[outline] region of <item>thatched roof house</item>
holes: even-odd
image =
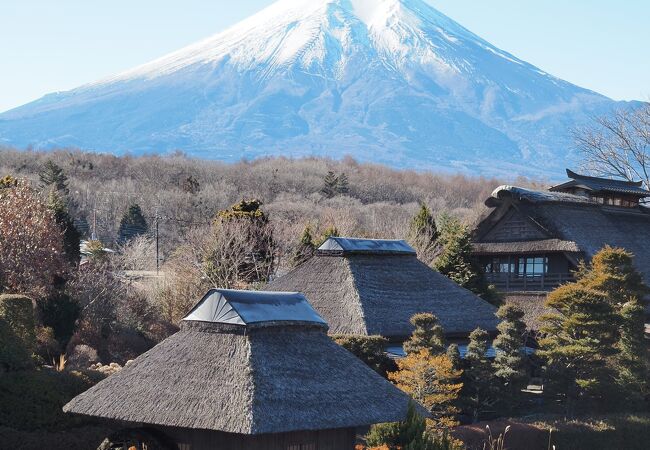
[[[570,180],[544,192],[511,186],[499,186],[485,202],[491,209],[478,225],[474,233],[474,253],[482,262],[489,280],[503,292],[512,293],[519,303],[525,302],[523,293],[530,293],[532,301],[546,298],[535,293],[548,291],[563,283],[572,279],[572,272],[581,260],[588,260],[606,245],[624,248],[634,254],[636,267],[644,276],[646,283],[650,283],[650,210],[639,202],[650,195],[639,183],[583,176],[567,170]],[[544,311],[537,306],[530,311]]]
[[[436,315],[449,336],[465,337],[478,326],[490,332],[496,329],[497,321],[494,307],[417,259],[416,253],[405,241],[359,239],[331,237],[317,250],[316,255],[286,275],[275,280],[268,285],[268,289],[274,291],[299,291],[304,293],[318,313],[327,320],[332,334],[382,335],[393,341],[402,341],[412,333],[412,327],[409,321],[415,313],[428,312]]]
[[[283,449],[352,449],[354,441],[354,426],[402,420],[406,414],[409,397],[384,379],[347,351],[333,342],[326,334],[327,325],[300,293],[238,291],[215,289],[208,292],[182,322],[181,330],[132,362],[123,369],[72,400],[63,409],[68,412],[118,421],[133,425],[145,425],[162,432],[181,449]]]

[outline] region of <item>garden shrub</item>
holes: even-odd
[[[12,371],[26,369],[32,367],[32,359],[22,340],[15,334],[13,330],[5,320],[0,317],[0,372],[7,371]]]
[[[22,342],[26,349],[30,354],[35,350],[36,342],[36,338],[34,312],[34,305],[31,298],[21,295],[5,294],[0,296],[0,318],[4,320],[9,326],[13,332]]]
[[[0,426],[20,430],[31,431],[41,429],[54,429],[58,430],[79,425],[85,422],[83,418],[63,413],[62,407],[77,395],[83,392],[98,382],[103,376],[96,372],[57,372],[47,369],[37,370],[9,372],[0,376],[0,392],[2,396],[0,403]]]

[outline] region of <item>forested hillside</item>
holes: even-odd
[[[120,220],[130,205],[139,205],[152,233],[158,216],[161,253],[161,258],[166,259],[184,240],[190,231],[210,225],[216,213],[243,199],[259,199],[262,203],[262,210],[268,215],[280,253],[290,252],[306,225],[310,225],[314,233],[318,234],[331,227],[336,227],[340,234],[381,238],[405,238],[410,218],[416,213],[419,203],[425,203],[436,215],[445,212],[471,222],[482,209],[482,203],[499,181],[493,179],[410,171],[394,170],[381,165],[361,164],[350,158],[339,161],[317,158],[300,159],[272,158],[231,164],[189,158],[180,153],[166,157],[153,156],[125,157],[64,150],[51,152],[21,151],[2,149],[0,153],[0,174],[29,179],[37,186],[41,183],[39,176],[48,161],[54,162],[67,178],[70,203],[69,208],[77,226],[85,236],[90,236],[95,221],[97,237],[107,246],[119,240]]]

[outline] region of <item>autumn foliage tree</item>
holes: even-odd
[[[56,222],[54,213],[26,181],[18,180],[14,185],[0,189],[0,292],[29,294],[36,298],[46,296],[52,292],[56,279],[63,276],[67,269],[63,246],[63,233]]]
[[[459,380],[463,372],[454,368],[451,360],[445,354],[433,355],[425,348],[417,352],[412,353],[397,361],[398,371],[389,373],[388,377],[402,390],[407,393],[431,412],[431,422],[434,428],[445,428],[454,424],[453,417],[458,411],[455,405],[463,385]]]

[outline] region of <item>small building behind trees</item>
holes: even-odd
[[[526,313],[526,320],[531,329],[539,326],[539,317],[546,312],[543,303],[548,292],[566,282],[574,280],[573,273],[582,261],[588,261],[606,245],[623,248],[634,255],[635,266],[644,276],[646,283],[650,283],[650,208],[644,206],[643,201],[650,197],[650,191],[645,190],[640,183],[586,176],[567,170],[569,181],[552,187],[545,191],[511,186],[499,186],[484,203],[491,209],[475,228],[473,240],[473,253],[479,260],[486,273],[487,280],[506,296],[506,300],[520,306]]]
[[[431,268],[417,258],[416,251],[403,240],[384,240],[331,237],[318,248],[314,256],[287,274],[271,282],[267,288],[272,291],[296,291],[303,292],[316,310],[327,320],[332,334],[359,335],[380,335],[388,339],[391,343],[400,344],[410,336],[413,330],[410,320],[413,315],[420,313],[432,313],[437,317],[448,337],[467,338],[470,332],[478,327],[494,333],[498,322],[495,307]]]
[[[354,448],[356,427],[377,423],[400,421],[406,417],[410,398],[328,337],[326,323],[313,309],[302,294],[214,289],[208,292],[183,320],[180,331],[130,363],[120,372],[109,377],[75,398],[63,408],[67,412],[100,418],[124,424],[125,429],[113,437],[114,443],[130,448],[165,448],[185,450],[219,449],[312,450],[338,450]]]

